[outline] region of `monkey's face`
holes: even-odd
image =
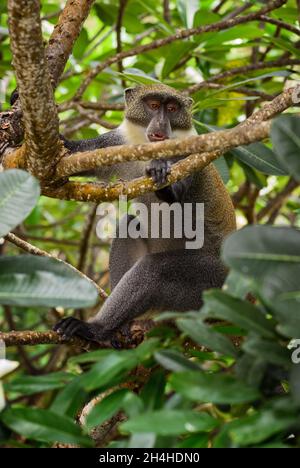
[[[179,130],[190,130],[192,126],[191,105],[193,101],[189,98],[182,96],[176,91],[166,86],[160,85],[149,86],[126,89],[126,118],[136,124],[145,128],[145,133],[148,140],[152,142],[157,141],[161,141],[175,137],[174,131]]]

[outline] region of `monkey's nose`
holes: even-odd
[[[163,141],[169,138],[164,134],[160,132],[156,132],[154,133],[148,134],[148,137],[151,142],[159,141]]]

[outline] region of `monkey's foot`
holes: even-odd
[[[146,169],[146,174],[152,178],[155,184],[159,186],[161,185],[165,185],[167,182],[167,176],[170,174],[171,170],[171,165],[170,161],[164,160],[153,160],[150,164]]]
[[[86,340],[91,341],[97,341],[95,342],[101,341],[97,335],[94,325],[80,320],[73,317],[69,317],[64,319],[63,319],[56,324],[53,328],[54,332],[55,331],[65,339],[67,340],[74,336],[77,336]]]

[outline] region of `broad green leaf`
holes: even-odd
[[[185,27],[188,28],[192,28],[194,23],[194,17],[200,6],[200,4],[199,0],[188,0],[190,1],[182,0],[177,0],[176,2],[178,11]]]
[[[298,116],[286,115],[278,118],[273,122],[271,130],[271,137],[274,149],[276,153],[278,162],[285,168],[288,173],[300,182],[300,119]]]
[[[227,184],[229,182],[230,178],[230,172],[225,158],[223,157],[221,157],[219,158],[213,162],[214,166],[216,167],[224,183],[225,184]]]
[[[19,170],[8,170],[0,174],[0,237],[4,236],[24,220],[31,212],[35,206],[40,196],[40,189],[38,181],[27,172]]]
[[[124,400],[129,391],[124,389],[115,391],[106,397],[101,401],[92,407],[86,418],[86,425],[89,430],[96,426],[101,425],[105,421],[111,418],[115,414],[123,408]]]
[[[17,257],[4,257],[0,258],[0,303],[5,305],[28,306],[37,306],[54,307],[58,306],[67,307],[86,307],[94,305],[97,301],[98,297],[97,289],[87,280],[83,278],[73,270],[66,265],[54,259],[43,257],[39,257],[28,255],[21,255]]]
[[[231,270],[228,275],[223,289],[230,295],[241,299],[245,299],[249,293],[253,290],[254,285],[252,279],[241,275],[235,270]]]
[[[74,376],[70,374],[63,372],[52,373],[52,374],[36,376],[25,376],[19,377],[6,384],[6,390],[8,391],[20,393],[24,395],[29,395],[33,394],[61,388],[65,386]]]
[[[300,407],[300,365],[295,363],[292,367],[290,378],[291,395],[295,404],[299,407]],[[300,357],[300,351],[296,351],[298,360]],[[299,344],[298,346],[298,350],[300,348]]]
[[[187,399],[198,402],[221,404],[239,404],[254,401],[260,397],[258,391],[251,387],[239,381],[228,375],[216,374],[206,374],[202,372],[190,372],[174,373],[170,378],[170,384],[173,389]]]
[[[248,332],[252,332],[267,338],[273,338],[276,336],[273,324],[254,306],[248,302],[233,297],[220,290],[212,290],[205,293],[204,299],[210,310],[210,316],[216,318],[223,319],[239,326]]]
[[[88,400],[88,396],[83,387],[81,383],[81,376],[77,377],[73,376],[73,380],[68,383],[56,396],[49,409],[53,412],[62,415],[68,416],[71,418],[75,418],[77,415],[79,410],[83,407],[84,403]]]
[[[221,31],[216,34],[211,35],[210,38],[205,40],[205,48],[207,49],[233,41],[237,39],[254,39],[262,37],[265,34],[264,29],[258,27],[252,24],[243,25],[223,31]]]
[[[222,255],[225,262],[228,266],[246,275],[251,276],[260,281],[270,274],[274,276],[275,268],[284,266],[288,268],[294,265],[300,265],[300,231],[294,228],[282,227],[260,226],[250,226],[236,232],[227,238],[223,246],[223,250]]]
[[[95,364],[93,366],[90,371],[83,376],[81,382],[86,390],[91,391],[107,386],[109,384],[114,384],[127,372],[137,365],[139,362],[134,350],[115,351],[112,350],[109,354]]]
[[[192,49],[193,49],[198,45],[190,41],[186,42],[181,42],[170,45],[170,53],[166,56],[163,68],[161,74],[162,79],[164,79],[169,76],[169,75],[174,68],[180,61],[184,57],[190,53]]]
[[[179,448],[208,448],[210,439],[208,434],[204,433],[203,434],[199,433],[201,434],[190,435],[192,436],[187,437],[176,446]]]
[[[236,363],[235,368],[235,373],[236,377],[245,383],[252,386],[252,387],[259,388],[262,382],[266,372],[268,364],[263,357],[253,357],[253,355],[248,354],[244,353],[241,357]]]
[[[246,340],[242,347],[246,352],[258,358],[275,365],[279,365],[288,368],[291,366],[291,359],[290,352],[285,348],[276,342],[254,337]]]
[[[160,83],[160,81],[146,74],[141,70],[133,68],[128,68],[122,73],[118,73],[118,75],[122,76],[129,80],[138,84],[145,85],[156,84]]]
[[[180,371],[191,370],[195,370],[199,369],[199,366],[190,360],[189,360],[176,350],[170,349],[165,349],[167,350],[162,350],[155,353],[155,358],[158,363],[168,370],[176,372]]]
[[[270,175],[286,175],[287,171],[285,170],[283,165],[277,158],[273,151],[262,143],[258,142],[257,143],[253,143],[247,146],[239,147],[230,151],[237,158],[244,163],[257,170],[265,174]]]
[[[48,410],[36,408],[10,408],[1,413],[0,417],[4,424],[17,433],[28,438],[51,443],[58,442],[74,444],[85,447],[91,447],[93,444],[91,440],[83,434],[79,426],[75,424],[72,420],[64,416],[61,416]]]
[[[205,431],[210,431],[218,426],[218,421],[213,418],[206,413],[197,413],[196,411],[184,410],[161,410],[143,414],[142,414],[122,424],[120,428],[126,432],[153,433],[157,435],[176,435],[186,433]]]
[[[178,326],[182,331],[186,333],[195,341],[201,345],[211,350],[230,356],[236,357],[238,353],[234,346],[228,338],[217,332],[213,331],[210,327],[199,321],[187,319],[178,319],[177,322]]]
[[[286,430],[297,422],[297,417],[291,413],[287,415],[279,414],[270,410],[264,410],[258,413],[239,420],[235,421],[229,425],[228,433],[234,443],[243,446],[258,444],[266,440],[281,431]]]
[[[165,373],[161,368],[153,373],[148,381],[143,388],[139,396],[143,400],[144,404],[144,410],[147,411],[157,410],[162,407],[165,399],[165,395],[164,395],[166,383]]]
[[[72,51],[72,53],[76,59],[81,59],[87,49],[89,44],[89,40],[87,30],[83,27],[78,38],[76,41]]]

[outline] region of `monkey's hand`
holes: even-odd
[[[151,161],[150,165],[146,168],[146,174],[152,178],[155,184],[159,186],[164,185],[167,183],[167,176],[170,174],[171,170],[171,162],[167,160],[161,159],[162,160],[155,160]]]
[[[101,329],[98,325],[92,323],[88,323],[72,317],[67,318],[63,319],[56,324],[53,328],[54,332],[55,331],[65,339],[67,340],[74,336],[77,336],[84,339],[88,341],[93,341],[97,342],[106,340],[109,338]]]

